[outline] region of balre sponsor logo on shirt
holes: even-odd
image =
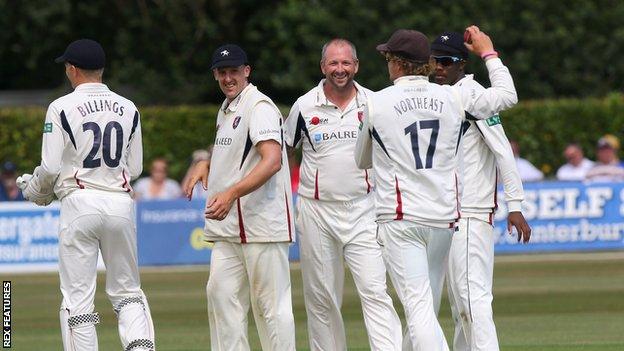
[[[324,141],[337,140],[350,140],[357,139],[358,134],[357,130],[353,130],[349,131],[340,131],[327,133],[314,133],[314,142],[319,143]]]

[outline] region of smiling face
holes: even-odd
[[[322,73],[325,75],[327,83],[335,90],[342,90],[350,88],[352,86],[354,77],[358,70],[359,65],[358,61],[349,45],[339,42],[334,42],[327,46],[323,57],[320,64]]]
[[[216,81],[218,81],[220,88],[226,97],[228,101],[231,101],[238,96],[243,89],[247,86],[251,69],[249,65],[243,65],[236,67],[227,67],[217,68],[213,70],[213,74]]]

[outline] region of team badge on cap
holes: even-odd
[[[232,125],[233,129],[236,129],[240,122],[241,118],[241,116],[236,116],[234,120]]]

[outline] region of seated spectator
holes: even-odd
[[[194,151],[192,155],[191,163],[188,169],[186,174],[183,179],[182,184],[182,188],[186,188],[186,184],[189,180],[190,175],[193,168],[199,161],[206,161],[210,162],[211,157],[212,153],[213,145],[211,145],[206,149],[199,149]],[[204,190],[201,182],[197,182],[193,188],[192,198],[203,199],[207,199],[207,190]]]
[[[0,201],[25,201],[21,191],[18,187],[16,182],[17,174],[17,168],[15,164],[10,161],[5,161],[2,167],[2,172],[0,176]]]
[[[519,172],[521,180],[525,182],[541,181],[544,177],[543,173],[527,160],[520,157],[520,149],[519,145],[516,141],[512,140],[510,142],[514,156],[516,160],[517,168]]]
[[[180,198],[182,194],[181,188],[177,181],[167,178],[168,161],[163,158],[157,158],[152,161],[149,177],[140,178],[134,185],[135,198],[141,200],[164,200]]]
[[[596,154],[597,158],[593,168],[589,170],[586,176],[586,180],[593,182],[619,182],[624,181],[624,165],[620,161],[617,155],[620,145],[618,138],[612,135],[608,134],[599,139],[597,146],[597,150]]]
[[[556,175],[558,180],[565,181],[580,181],[584,180],[588,171],[594,166],[594,162],[584,157],[582,149],[580,145],[576,143],[569,143],[564,150],[564,156],[568,162],[559,168]]]

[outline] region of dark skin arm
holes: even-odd
[[[528,224],[523,215],[522,212],[517,211],[515,212],[509,212],[507,220],[507,229],[510,235],[512,234],[512,226],[516,228],[518,242],[522,241],[525,244],[529,242],[531,234],[531,228]]]

